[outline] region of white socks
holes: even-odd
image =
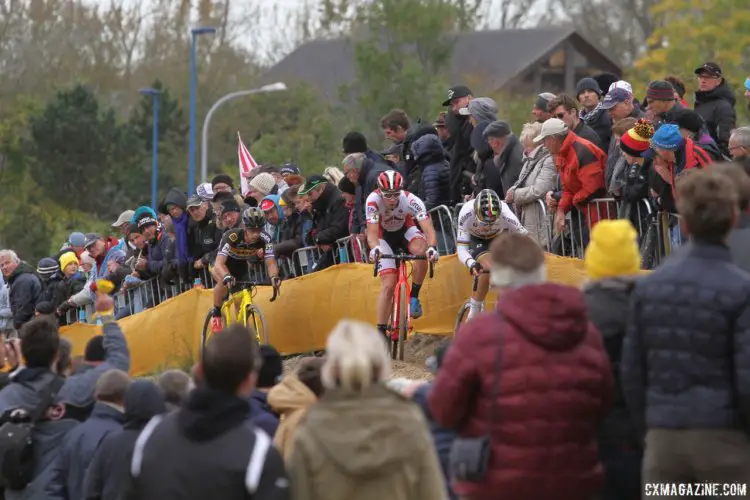
[[[483,302],[476,300],[472,298],[470,300],[470,308],[468,316],[468,321],[472,319],[483,311]]]

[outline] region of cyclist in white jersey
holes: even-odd
[[[485,189],[478,194],[475,199],[464,204],[458,216],[457,245],[457,255],[459,260],[467,266],[472,274],[479,276],[477,290],[473,292],[470,302],[470,309],[468,319],[471,319],[483,310],[483,303],[489,288],[489,274],[481,273],[483,269],[489,271],[491,264],[489,249],[491,241],[502,232],[507,230],[515,233],[524,234],[528,233],[508,205],[501,201],[498,195],[493,190]]]
[[[401,252],[421,256],[425,255],[434,262],[440,257],[436,248],[436,234],[423,201],[413,194],[403,190],[403,178],[397,171],[390,170],[380,174],[378,178],[378,188],[369,195],[366,201],[367,239],[370,250],[370,260],[374,261],[378,253],[387,255]],[[398,277],[394,259],[380,259],[378,269],[382,284],[377,306],[377,324],[380,331],[385,335]],[[427,261],[413,261],[410,303],[411,316],[416,319],[422,315],[422,309],[419,300],[419,294],[427,269]]]

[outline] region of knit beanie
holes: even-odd
[[[597,223],[592,230],[589,244],[586,249],[584,260],[586,275],[592,279],[599,279],[639,274],[641,262],[637,240],[637,232],[630,221],[625,219],[617,220],[604,220]]]
[[[587,77],[580,80],[576,85],[576,99],[584,90],[590,90],[595,92],[600,95],[602,95],[602,91],[599,85],[595,79],[590,77]]]
[[[704,125],[704,120],[699,114],[692,110],[688,109],[682,109],[676,114],[675,119],[676,123],[680,129],[685,129],[697,135],[700,133]]]
[[[67,266],[71,264],[79,264],[78,258],[74,252],[66,252],[60,256],[59,260],[60,266],[60,270],[64,271]]]
[[[651,142],[651,147],[669,151],[675,151],[681,147],[684,143],[684,139],[680,133],[678,125],[674,124],[663,124],[655,132]]]
[[[274,177],[268,173],[260,173],[251,180],[250,179],[249,185],[255,190],[261,193],[265,196],[271,193],[276,184]]]
[[[262,360],[261,367],[258,374],[257,383],[257,388],[270,388],[276,385],[280,380],[283,373],[283,365],[280,353],[271,345],[264,344],[260,346],[260,353]]]
[[[647,97],[648,101],[674,101],[675,99],[674,93],[675,91],[673,86],[668,82],[664,80],[656,80],[649,83],[647,90]]]
[[[634,157],[640,157],[650,146],[650,141],[654,134],[654,128],[651,122],[645,119],[639,119],[634,126],[623,135],[620,140],[620,149],[627,154]]]
[[[605,95],[607,94],[610,88],[613,83],[618,81],[619,79],[615,74],[605,72],[605,73],[596,74],[593,78],[597,83],[602,92],[601,93]]]
[[[50,257],[45,257],[40,260],[37,267],[37,273],[44,276],[51,275],[58,271],[60,268],[58,262],[54,259]]]
[[[225,174],[218,174],[212,179],[211,184],[212,188],[219,184],[225,184],[233,188],[234,188],[233,180],[229,175]]]

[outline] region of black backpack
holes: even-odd
[[[49,406],[52,405],[58,393],[66,380],[62,377],[56,376],[42,391],[39,404],[30,412],[21,408],[11,409],[5,412],[0,419],[0,487],[12,490],[23,490],[33,480],[34,461],[32,432],[36,423],[44,417]]]

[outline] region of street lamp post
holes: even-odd
[[[159,135],[158,131],[159,113],[159,100],[160,90],[152,88],[144,88],[139,90],[140,94],[152,96],[153,119],[152,120],[152,161],[151,184],[151,204],[153,211],[157,210],[158,171],[158,143]]]
[[[191,52],[190,83],[190,98],[189,143],[189,168],[188,193],[193,193],[195,188],[195,142],[197,79],[197,39],[199,35],[206,34],[212,34],[216,32],[216,28],[206,27],[191,28],[191,35],[192,39]]]
[[[208,132],[211,118],[215,111],[223,104],[238,97],[249,95],[284,91],[288,89],[283,82],[277,82],[272,84],[266,85],[255,89],[243,90],[227,94],[216,101],[209,110],[205,117],[202,132],[201,157],[201,176],[202,182],[207,182],[208,145]]]

